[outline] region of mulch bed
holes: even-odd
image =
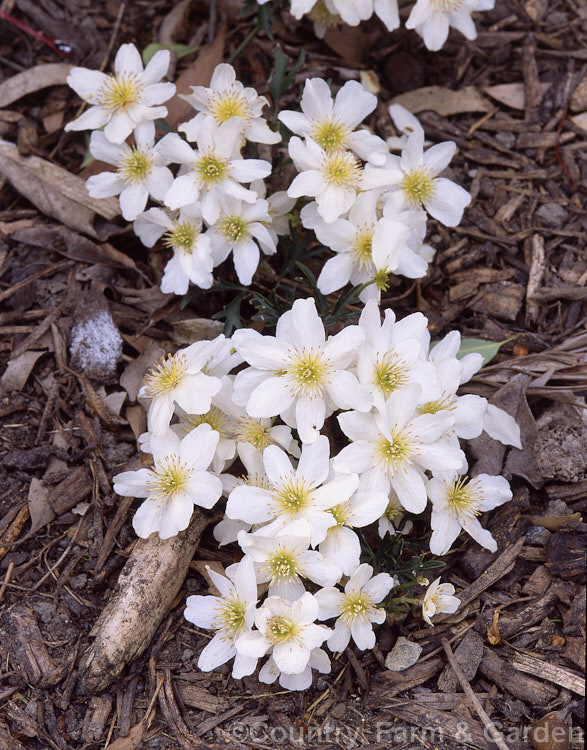
[[[116,748],[327,748],[496,747],[474,704],[501,730],[508,748],[582,748],[585,653],[585,512],[587,505],[587,336],[585,332],[587,144],[579,116],[587,110],[585,10],[575,0],[498,0],[496,9],[482,15],[475,43],[454,34],[440,53],[427,53],[416,35],[401,30],[389,36],[376,21],[315,40],[309,27],[277,12],[273,42],[261,31],[236,59],[237,75],[266,94],[276,41],[292,62],[305,49],[306,62],[296,81],[319,75],[339,85],[362,69],[378,75],[381,103],[371,122],[381,135],[393,134],[386,106],[394,98],[417,112],[430,140],[454,140],[460,149],[448,175],[471,191],[474,200],[460,227],[451,230],[430,222],[429,241],[438,251],[425,280],[395,279],[382,302],[400,316],[419,310],[429,317],[434,338],[455,327],[466,336],[508,342],[467,388],[502,405],[515,406],[525,439],[524,451],[511,452],[480,437],[467,447],[477,469],[512,477],[514,500],[485,519],[500,547],[494,555],[468,540],[444,558],[443,578],[458,587],[462,608],[428,628],[417,618],[382,626],[374,652],[364,654],[349,648],[308,691],[297,695],[249,678],[233,682],[227,665],[213,673],[199,673],[195,665],[207,638],[182,618],[186,594],[207,593],[203,562],[233,563],[233,551],[217,550],[208,528],[181,591],[148,647],[112,684],[93,694],[84,691],[80,664],[92,640],[91,632],[135,543],[131,502],[113,495],[111,477],[137,458],[136,438],[147,424],[136,396],[144,369],[168,349],[189,343],[198,325],[215,334],[221,324],[208,320],[231,300],[229,292],[199,296],[184,310],[178,298],[161,294],[158,284],[165,258],[147,251],[129,231],[116,227],[106,209],[87,232],[55,220],[20,168],[0,180],[0,361],[5,374],[0,389],[0,748]],[[204,76],[233,53],[255,25],[255,14],[240,16],[236,3],[183,3],[183,14],[170,2],[105,3],[15,0],[1,7],[50,38],[68,42],[73,56],[60,59],[53,49],[0,20],[0,91],[10,77],[49,63],[66,61],[98,68],[122,42],[175,41],[203,48],[180,60],[175,77]],[[34,155],[76,174],[84,154],[83,137],[62,130],[77,108],[75,97],[65,86],[53,86],[0,105],[0,137],[18,144],[20,157]],[[124,339],[124,355],[116,370],[81,375],[69,355],[69,332],[77,320],[107,306]],[[384,669],[385,655],[400,634],[423,646],[418,663],[401,673]],[[255,288],[263,293],[271,288],[271,269],[265,266]],[[284,94],[282,108],[297,106],[297,86]],[[453,653],[462,670],[461,682],[448,662]],[[299,296],[305,295],[304,278],[295,281]],[[80,208],[65,203],[70,217]],[[245,298],[244,315],[255,312]],[[449,101],[446,88],[461,93]]]

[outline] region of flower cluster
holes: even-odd
[[[250,285],[262,252],[268,256],[276,252],[277,236],[288,230],[283,218],[296,202],[278,191],[266,199],[264,180],[271,172],[271,164],[267,160],[243,158],[245,143],[274,144],[282,138],[270,129],[261,114],[267,100],[237,81],[233,67],[223,63],[215,69],[209,88],[197,86],[185,98],[199,113],[178,127],[187,140],[171,132],[156,142],[155,119],[166,117],[167,107],[157,106],[174,95],[175,85],[159,82],[168,69],[170,53],[163,50],[156,53],[144,69],[135,45],[125,43],[116,55],[113,76],[82,68],[74,68],[67,79],[69,84],[86,102],[95,105],[65,128],[70,130],[95,129],[90,140],[90,153],[97,159],[113,166],[114,170],[91,176],[87,182],[88,193],[94,198],[119,196],[121,212],[125,219],[134,222],[134,231],[148,248],[161,239],[174,254],[165,267],[161,287],[164,293],[186,294],[190,282],[202,288],[210,288],[213,282],[213,270],[231,254],[240,283]],[[145,210],[149,200],[160,205]],[[133,144],[124,141],[133,133]]]
[[[200,668],[210,670],[235,657],[233,676],[252,675],[260,658],[267,656],[258,678],[291,689],[304,689],[310,685],[312,669],[328,673],[331,664],[323,645],[337,653],[352,640],[360,650],[374,646],[373,625],[386,620],[382,603],[400,583],[390,570],[376,573],[364,560],[360,532],[375,524],[381,537],[396,532],[405,514],[421,514],[431,502],[431,552],[445,554],[463,529],[487,549],[496,549],[495,541],[476,516],[512,498],[506,479],[481,475],[467,479],[467,463],[458,439],[478,436],[484,429],[503,442],[519,446],[519,430],[513,418],[475,395],[458,396],[457,390],[482,366],[481,354],[457,357],[461,337],[454,331],[432,346],[425,317],[418,312],[398,321],[388,308],[382,321],[377,301],[368,301],[357,323],[328,337],[312,299],[299,299],[279,318],[274,337],[241,328],[230,337],[197,342],[159,362],[147,375],[140,395],[149,399],[148,432],[139,440],[143,449],[153,454],[154,468],[121,473],[113,479],[116,493],[144,498],[132,522],[138,535],[167,538],[187,528],[194,506],[210,508],[226,496],[225,515],[213,532],[219,544],[239,543],[243,559],[226,570],[226,577],[209,571],[219,596],[189,596],[185,616],[194,624],[217,632],[200,656]],[[458,604],[453,588],[436,580],[421,602],[426,621],[436,612],[453,612]],[[336,454],[323,428],[327,419],[335,416],[347,442]],[[410,532],[407,522],[400,533]]]
[[[406,22],[406,28],[415,30],[422,38],[426,47],[433,52],[441,49],[447,39],[451,27],[456,29],[470,40],[476,39],[477,33],[471,14],[475,12],[490,10],[494,7],[495,0],[417,0]],[[323,38],[329,28],[335,27],[343,23],[353,27],[376,15],[390,32],[400,27],[399,5],[398,0],[355,0],[351,2],[344,0],[291,0],[290,12],[298,20],[307,15],[313,23],[317,38]],[[260,6],[270,0],[257,0]]]
[[[439,175],[451,161],[457,146],[452,142],[441,143],[424,150],[424,133],[417,119],[396,104],[389,111],[399,130],[407,134],[397,142],[388,143],[359,125],[377,107],[377,98],[356,81],[348,81],[333,98],[328,84],[321,78],[307,79],[301,100],[301,111],[282,110],[278,118],[294,135],[289,142],[289,154],[299,172],[287,189],[267,195],[264,181],[273,168],[267,159],[246,158],[246,142],[262,144],[266,152],[282,138],[270,129],[261,112],[268,101],[236,80],[235,70],[228,63],[216,66],[209,87],[195,86],[185,98],[198,113],[178,128],[185,138],[171,131],[156,142],[155,119],[166,116],[166,108],[159,105],[175,94],[174,84],[160,82],[169,65],[169,52],[158,51],[144,69],[135,45],[125,44],[116,55],[113,76],[81,68],[73,68],[67,81],[92,107],[66,129],[98,128],[91,134],[90,151],[95,158],[115,168],[89,177],[86,188],[93,197],[119,196],[121,212],[145,246],[152,247],[159,242],[173,253],[163,272],[161,288],[164,293],[186,294],[190,283],[207,290],[214,284],[213,270],[231,255],[240,284],[250,285],[262,255],[276,254],[279,235],[289,234],[288,215],[302,196],[315,199],[301,209],[302,222],[333,255],[325,262],[318,278],[318,289],[327,295],[350,283],[361,287],[360,299],[379,299],[391,273],[416,278],[424,276],[435,251],[425,242],[427,214],[448,226],[457,226],[470,199],[468,191]],[[399,156],[389,152],[399,144]],[[132,132],[132,143],[124,142]]]
[[[301,103],[302,112],[282,111],[278,117],[295,135],[289,141],[289,153],[299,173],[287,191],[290,197],[308,196],[315,199],[301,210],[302,225],[314,231],[319,241],[336,253],[324,265],[318,279],[318,287],[323,294],[334,292],[349,283],[365,286],[360,294],[362,300],[379,299],[391,273],[418,279],[426,274],[433,251],[425,242],[427,213],[447,226],[457,226],[470,199],[469,192],[449,180],[438,176],[448,165],[457,149],[454,142],[441,143],[424,151],[424,133],[416,118],[410,120],[411,132],[402,144],[401,155],[391,154],[387,143],[364,128],[357,127],[377,105],[377,98],[355,81],[349,81],[340,89],[333,100],[325,80],[314,78],[306,81]],[[389,113],[397,120],[397,104]]]

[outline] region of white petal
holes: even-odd
[[[222,601],[220,597],[212,596],[191,595],[186,600],[186,608],[184,612],[184,617],[189,621],[199,627],[207,629],[211,629],[215,620],[218,618],[218,611]]]

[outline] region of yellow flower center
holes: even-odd
[[[211,151],[209,153],[201,155],[194,165],[195,170],[203,184],[208,187],[217,184],[226,178],[229,170],[229,165],[228,160],[216,157]]]
[[[438,12],[448,13],[459,9],[463,4],[464,0],[431,0],[431,3],[435,10]]]
[[[388,504],[384,514],[387,519],[392,522],[400,520],[404,513],[404,510],[401,506],[396,498],[393,498]]]
[[[450,509],[455,516],[478,516],[481,512],[478,508],[478,503],[482,498],[482,493],[475,479],[469,481],[468,477],[464,476],[453,482],[448,491],[447,496],[447,501]]]
[[[427,201],[433,196],[435,189],[434,181],[429,170],[424,167],[420,167],[412,172],[408,173],[400,184],[400,188],[404,193],[407,200],[410,205],[416,207]]]
[[[388,470],[394,470],[399,467],[404,463],[410,461],[412,454],[412,449],[408,434],[404,430],[396,433],[392,433],[392,439],[383,438],[376,444],[375,455],[377,460]]]
[[[166,358],[168,359],[163,359],[152,368],[147,374],[144,381],[146,389],[146,395],[151,398],[168,394],[176,388],[181,382],[187,371],[187,361],[184,353],[177,353]]]
[[[325,181],[329,184],[339,187],[346,187],[359,188],[361,179],[361,168],[356,158],[349,151],[335,150],[327,152],[322,163],[322,174]]]
[[[217,617],[212,626],[216,630],[220,631],[226,639],[235,639],[242,631],[246,629],[246,623],[245,619],[246,609],[243,603],[236,598],[231,600],[225,600],[219,605]]]
[[[178,249],[190,254],[194,247],[199,232],[196,226],[189,222],[185,221],[175,223],[172,229],[165,233],[163,237],[163,244],[172,249]]]
[[[210,410],[206,413],[201,415],[187,415],[180,423],[186,434],[201,424],[208,424],[212,429],[219,433],[221,438],[228,438],[232,437],[230,427],[230,420],[226,414],[216,407],[212,406]]]
[[[456,407],[455,399],[453,395],[444,393],[439,399],[427,402],[418,406],[417,411],[418,415],[425,414],[435,414],[443,410],[454,410]]]
[[[98,104],[104,106],[113,113],[125,110],[137,102],[142,89],[142,84],[136,74],[129,74],[118,78],[111,75],[109,80],[97,93],[97,98]]]
[[[370,611],[372,606],[368,599],[363,595],[359,594],[350,594],[345,597],[345,600],[342,606],[342,617],[346,624],[350,624],[358,619],[368,621],[368,614]]]
[[[322,0],[318,0],[307,15],[308,15],[313,22],[319,25],[325,26],[328,28],[336,26],[343,21],[338,14],[333,14]]]
[[[279,509],[286,512],[293,518],[310,503],[312,497],[311,492],[311,486],[305,482],[304,478],[300,478],[293,476],[285,480],[279,492],[275,494],[273,498]]]
[[[168,456],[152,471],[150,476],[146,483],[153,495],[148,499],[167,501],[173,499],[174,496],[184,491],[188,482],[190,474],[186,464],[182,462],[178,456],[173,454]]]
[[[268,429],[264,427],[260,421],[251,417],[244,417],[237,424],[235,432],[236,441],[249,443],[261,452],[273,442]]]
[[[266,636],[275,644],[277,644],[297,639],[299,632],[299,627],[297,624],[286,618],[281,616],[275,616],[267,621],[267,629]]]
[[[300,395],[316,396],[322,394],[331,368],[321,350],[307,349],[296,351],[290,355],[291,363],[283,371],[279,371],[277,375],[287,375],[291,382],[295,395]]]
[[[273,581],[292,581],[297,577],[299,569],[299,565],[294,556],[283,549],[279,549],[267,562],[266,566],[268,571],[271,576]]]
[[[351,513],[348,503],[344,503],[333,506],[327,510],[334,518],[336,522],[336,526],[330,527],[329,532],[338,527],[346,525]]]
[[[231,89],[220,92],[211,92],[209,99],[209,111],[212,116],[219,125],[236,116],[248,121],[251,117],[250,108],[243,94]]]
[[[349,133],[349,128],[336,118],[332,117],[314,123],[309,136],[315,141],[326,151],[330,151],[345,148]]]
[[[409,370],[404,360],[397,354],[393,352],[389,352],[377,359],[373,375],[374,385],[386,396],[398,389],[406,386],[409,381]]]
[[[373,225],[368,225],[358,229],[356,234],[350,251],[353,257],[355,262],[360,270],[364,269],[372,264],[372,251],[373,229]]]
[[[127,183],[140,182],[146,178],[152,169],[153,163],[151,155],[148,151],[144,151],[135,146],[131,146],[118,167],[118,171]]]
[[[390,273],[388,269],[385,268],[377,270],[373,278],[375,285],[379,292],[385,292],[389,287],[389,277]]]
[[[235,215],[233,216],[224,216],[219,222],[219,230],[223,237],[228,240],[231,244],[235,245],[248,237],[248,224],[239,216]]]

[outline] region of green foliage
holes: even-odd
[[[462,338],[460,349],[456,356],[460,359],[471,353],[480,353],[483,358],[483,366],[487,365],[497,354],[502,345],[516,338],[515,336],[499,342],[488,341],[483,339],[469,338]]]
[[[278,44],[274,53],[274,70],[269,83],[269,91],[272,97],[274,106],[274,121],[276,120],[280,107],[280,101],[283,94],[286,91],[293,85],[296,73],[301,69],[305,61],[305,51],[301,52],[297,60],[290,65],[290,61],[283,52]]]
[[[191,47],[181,44],[172,44],[166,45],[156,42],[152,42],[145,47],[142,53],[143,64],[146,65],[159,50],[169,50],[175,52],[178,59],[185,57],[199,50],[199,47]]]

